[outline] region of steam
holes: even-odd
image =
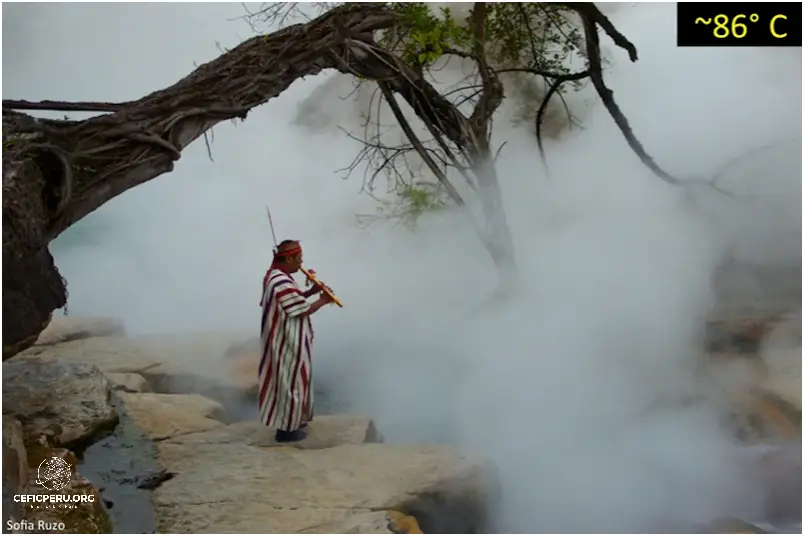
[[[719,185],[745,195],[735,202],[701,187],[678,189],[662,183],[640,165],[590,90],[569,99],[585,126],[546,146],[552,178],[546,180],[531,133],[498,119],[493,143],[508,141],[497,164],[524,280],[519,296],[505,303],[486,303],[497,282],[492,264],[470,227],[451,211],[425,216],[416,233],[387,224],[358,228],[354,214],[374,212],[376,202],[359,194],[360,180],[340,181],[332,171],[347,164],[360,145],[330,130],[315,132],[295,124],[297,106],[326,76],[298,83],[241,124],[216,127],[211,164],[201,142],[187,150],[174,171],[107,204],[53,244],[57,264],[69,283],[71,314],[120,316],[132,333],[258,329],[258,293],[272,244],[263,206],[270,204],[279,235],[303,240],[306,261],[345,301],[345,309],[327,309],[316,315],[316,382],[345,411],[370,413],[389,442],[445,441],[493,459],[499,467],[504,492],[494,512],[495,530],[549,532],[654,531],[732,514],[762,517],[760,491],[740,472],[740,451],[720,425],[721,403],[697,371],[700,320],[719,306],[710,280],[725,256],[775,265],[800,264],[801,174],[801,49],[676,49],[673,5],[627,5],[607,9],[616,24],[639,48],[640,62],[633,64],[612,48],[608,82],[638,135],[657,161],[678,177],[711,178],[733,158],[767,144],[776,148],[733,165]],[[219,53],[214,40],[229,48],[250,34],[246,27],[225,20],[241,14],[239,4],[147,5],[62,4],[41,6],[4,6],[4,51],[20,50],[24,61],[5,54],[5,98],[105,100],[133,99],[171,83]],[[195,358],[193,367],[215,371],[214,358]],[[169,48],[143,35],[174,35]],[[23,46],[21,40],[35,31],[41,37]]]

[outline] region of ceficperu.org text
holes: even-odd
[[[66,494],[25,494],[23,495],[14,495],[13,498],[14,502],[31,503],[78,503],[95,502],[95,494],[76,494],[72,495]]]

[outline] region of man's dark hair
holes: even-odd
[[[286,255],[281,255],[282,250],[290,249],[290,248],[299,244],[298,240],[284,240],[280,243],[279,243],[276,249],[276,258],[278,262],[287,262],[290,258]]]

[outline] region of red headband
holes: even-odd
[[[301,245],[297,245],[279,252],[278,248],[275,248],[274,253],[275,257],[286,257],[293,256],[297,254],[302,252]]]

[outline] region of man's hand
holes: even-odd
[[[307,298],[319,293],[323,290],[319,284],[313,283],[313,284],[310,288],[303,292],[304,297]]]
[[[307,291],[312,293],[310,294],[315,294],[322,291],[322,287],[320,284],[315,282],[311,282],[311,287]]]
[[[307,315],[311,315],[318,311],[321,308],[326,305],[333,302],[332,298],[326,293],[321,293],[317,301],[314,302],[306,314]]]

